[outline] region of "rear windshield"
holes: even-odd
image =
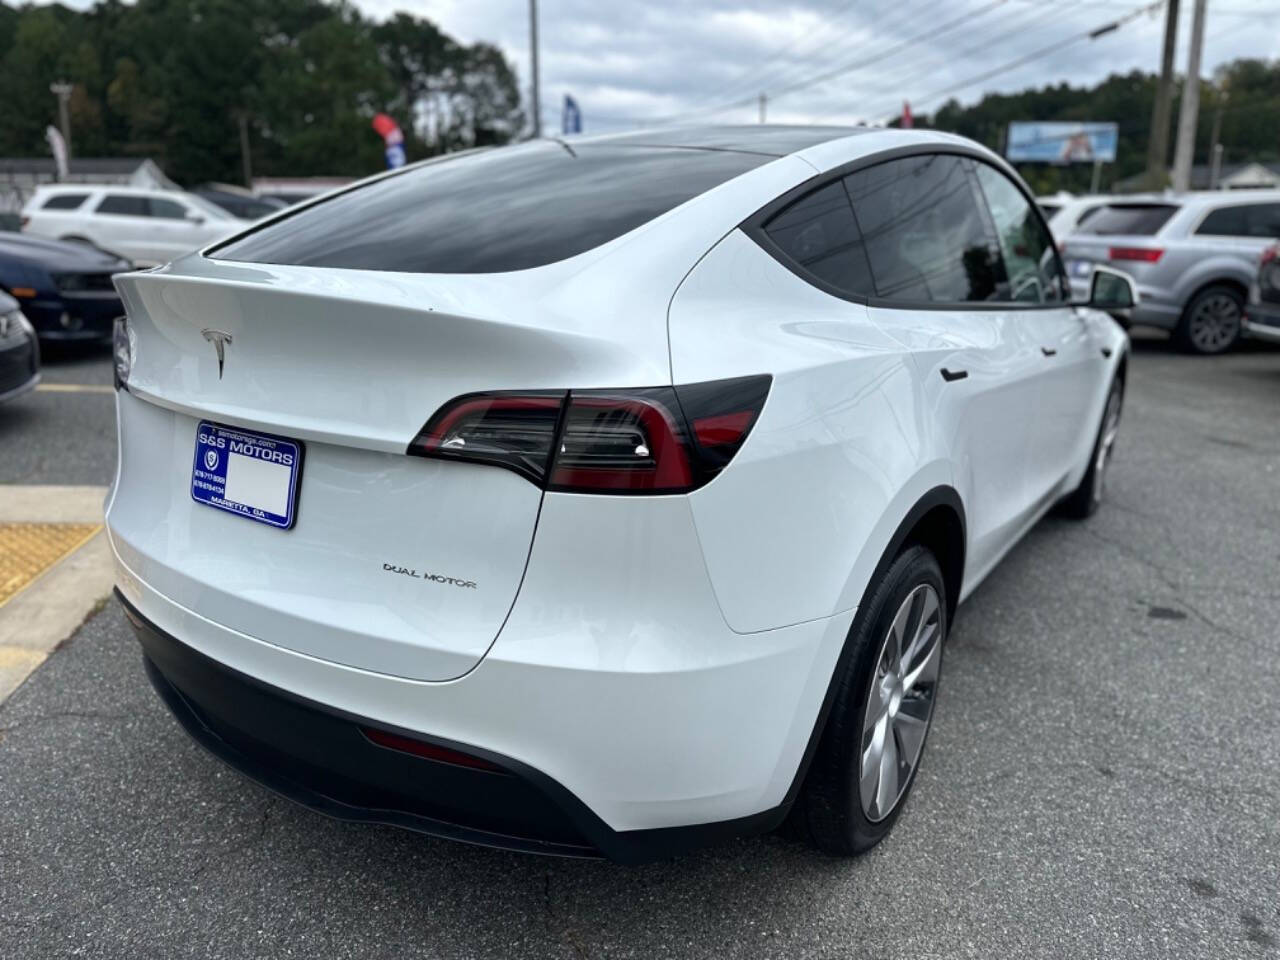
[[[604,244],[696,196],[774,158],[758,154],[717,150],[583,144],[568,147],[553,141],[480,152],[425,164],[320,202],[227,243],[212,253],[219,260],[427,273],[488,273],[526,269],[562,260]]]
[[[1077,228],[1078,233],[1101,235],[1154,235],[1172,216],[1179,207],[1169,204],[1109,204],[1083,218]]]

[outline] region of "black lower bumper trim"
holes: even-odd
[[[502,849],[570,857],[606,857],[625,864],[652,861],[732,837],[771,830],[786,816],[785,805],[745,818],[691,826],[634,831],[614,831],[567,789],[538,770],[493,752],[397,728],[301,698],[225,666],[172,637],[146,619],[116,591],[143,648],[147,674],[159,695],[191,737],[221,760],[274,792],[326,815],[348,821],[387,824],[435,836]],[[500,772],[435,761],[377,745],[359,730],[363,726],[408,736],[482,759],[499,768]]]

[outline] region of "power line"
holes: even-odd
[[[772,91],[766,91],[771,100],[854,71],[867,68],[898,54],[917,43],[933,39],[968,21],[972,20],[1009,2],[1009,0],[993,0],[974,11],[969,11],[938,26],[893,45],[875,56],[848,61],[833,69],[824,71],[814,76],[794,82]],[[707,113],[718,113],[755,103],[756,95],[712,108],[706,108],[659,121],[680,120]]]
[[[819,34],[817,30],[800,35],[764,59],[761,63],[750,66],[739,72],[731,81],[718,87],[711,93],[698,97],[696,104],[718,99],[738,88],[741,81],[749,79],[753,87],[759,88],[762,84],[766,85],[775,79],[764,80],[768,67],[793,51],[804,42],[811,40]],[[834,24],[854,7],[858,0],[849,0],[836,11],[821,18],[820,23]],[[795,52],[813,56],[814,49]],[[788,64],[784,69],[783,74],[793,65]]]
[[[1119,19],[1079,33],[1024,55],[1000,66],[968,78],[960,82],[918,97],[910,98],[912,103],[925,104],[940,97],[946,96],[987,80],[1086,39],[1094,39],[1117,30],[1145,13],[1153,11],[1163,6],[1165,0],[1156,1],[1133,11]],[[888,113],[887,108],[878,113]]]

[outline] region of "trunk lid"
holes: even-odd
[[[128,391],[119,395],[121,468],[107,520],[121,561],[143,582],[201,616],[260,640],[343,665],[420,680],[449,680],[465,673],[483,657],[515,602],[543,498],[539,488],[509,470],[406,456],[406,447],[432,413],[452,398],[472,391],[651,385],[668,382],[664,311],[623,331],[575,315],[557,270],[455,278],[187,261],[182,276],[163,271],[119,277],[134,349]],[[293,529],[283,530],[198,503],[192,497],[193,461],[201,420],[300,441],[304,449]],[[220,377],[217,351],[204,330],[227,334]],[[580,278],[576,289],[590,300],[593,284]]]

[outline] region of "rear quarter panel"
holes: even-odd
[[[678,384],[767,372],[775,378],[764,410],[742,450],[720,476],[690,497],[693,515],[715,592],[727,622],[736,632],[755,632],[831,615],[856,606],[875,566],[902,518],[929,489],[953,482],[946,454],[936,448],[916,370],[901,345],[872,322],[866,308],[819,291],[783,267],[738,229],[714,248],[691,273],[673,299],[670,316],[673,375]]]

